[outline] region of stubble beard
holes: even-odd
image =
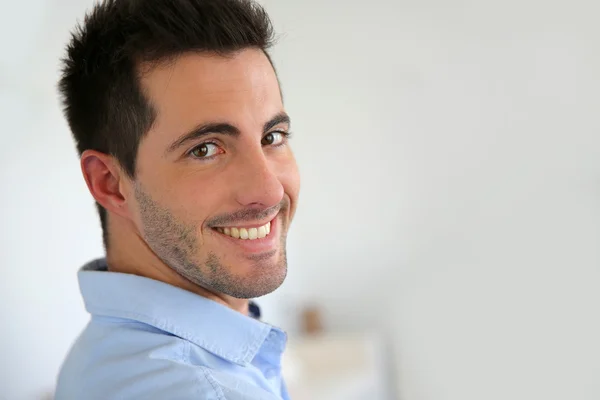
[[[187,224],[177,219],[169,209],[156,202],[140,185],[136,183],[135,190],[135,196],[138,201],[142,226],[141,230],[142,236],[150,248],[162,262],[187,280],[211,292],[223,294],[236,298],[247,299],[259,297],[272,292],[282,284],[287,274],[287,261],[286,248],[287,224],[282,218],[280,245],[278,250],[279,256],[273,262],[273,256],[263,255],[251,256],[242,262],[251,262],[250,267],[243,267],[250,273],[244,274],[235,274],[235,265],[226,265],[215,251],[209,251],[202,261],[198,261],[203,247],[199,245],[197,225]],[[288,202],[282,202],[280,213],[284,215],[289,206]]]

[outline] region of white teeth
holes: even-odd
[[[257,228],[251,228],[249,229],[248,230],[248,236],[250,240],[256,239],[258,235]]]
[[[262,226],[258,228],[257,237],[259,238],[263,238],[267,235],[267,231],[265,226]]]
[[[265,237],[270,234],[271,228],[271,224],[270,222],[258,228],[235,228],[237,227],[215,228],[219,232],[237,239],[247,240],[251,240],[260,239]]]

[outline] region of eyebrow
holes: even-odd
[[[220,122],[215,123],[206,123],[199,125],[190,131],[181,136],[167,148],[165,154],[171,153],[186,143],[200,138],[209,134],[221,134],[235,137],[240,135],[240,130],[236,127],[228,123]],[[263,125],[263,134],[265,134],[274,127],[281,124],[286,124],[289,126],[291,122],[289,116],[284,112],[280,112]]]

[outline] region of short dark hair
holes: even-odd
[[[106,0],[94,6],[86,15],[83,23],[76,26],[66,50],[66,56],[62,61],[62,72],[59,88],[65,115],[75,140],[79,154],[91,149],[112,155],[131,178],[135,177],[136,156],[140,140],[150,128],[157,115],[141,90],[139,68],[142,63],[152,65],[173,59],[186,52],[206,52],[226,55],[245,48],[259,48],[271,60],[266,50],[275,42],[272,24],[265,10],[252,0]],[[103,231],[104,246],[108,248],[107,213],[103,207],[97,204]]]

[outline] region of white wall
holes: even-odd
[[[487,1],[287,1],[266,1],[280,31],[285,32],[275,55],[295,125],[297,150],[304,182],[300,212],[294,229],[298,245],[295,267],[302,270],[299,293],[324,301],[332,327],[360,329],[372,325],[385,330],[392,340],[397,368],[395,379],[400,398],[409,400],[600,399],[600,317],[600,156],[600,26],[597,21],[600,10],[597,2]]]
[[[271,319],[294,331],[293,308],[307,301],[323,303],[330,330],[377,328],[388,336],[395,363],[393,378],[400,400],[600,399],[600,323],[597,310],[600,302],[600,127],[600,28],[596,22],[600,7],[591,1],[407,1],[263,0],[283,37],[274,52],[295,134],[294,144],[303,175],[301,204],[290,239],[290,276],[283,289],[264,301]],[[76,284],[76,269],[101,252],[100,235],[92,202],[79,175],[74,149],[56,102],[55,89],[57,59],[73,22],[91,2],[37,0],[0,13],[2,32],[0,43],[0,130],[4,144],[0,149],[0,171],[3,185],[0,200],[1,242],[0,329],[0,399],[31,399],[51,388],[64,353],[87,319]]]
[[[0,200],[0,319],[0,399],[40,399],[53,389],[58,369],[69,346],[88,319],[77,287],[76,274],[77,267],[102,252],[99,224],[94,217],[93,204],[78,170],[78,161],[74,147],[58,105],[55,87],[58,74],[58,60],[73,22],[86,6],[82,4],[38,0],[27,2],[9,2],[0,6],[0,116],[0,133],[3,145],[0,149],[0,181],[2,185]]]

